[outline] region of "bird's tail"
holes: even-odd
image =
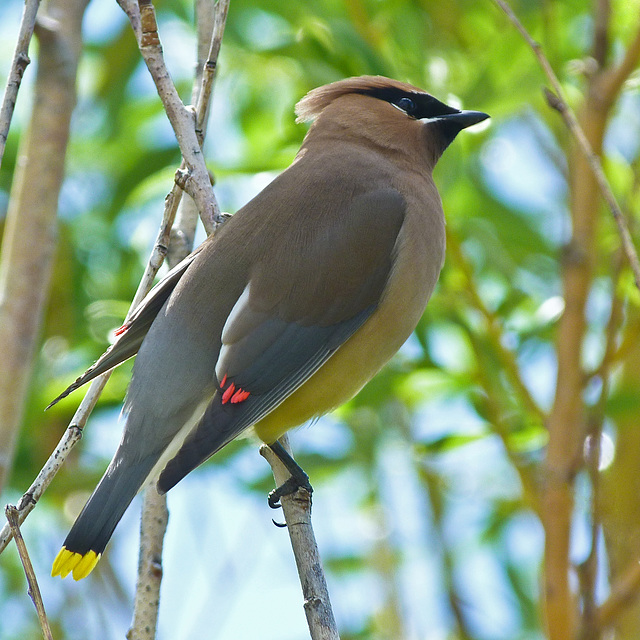
[[[75,580],[83,579],[94,569],[123,514],[152,470],[158,456],[150,456],[133,464],[126,464],[123,460],[113,461],[76,520],[53,564],[52,576],[60,575],[64,579],[70,572]]]

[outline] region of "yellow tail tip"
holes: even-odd
[[[101,555],[93,551],[89,551],[83,555],[69,550],[63,547],[55,558],[51,573],[52,577],[59,576],[64,579],[71,572],[73,579],[77,581],[88,576],[95,567],[100,559]]]

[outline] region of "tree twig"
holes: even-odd
[[[154,486],[148,486],[144,492],[140,533],[140,554],[132,624],[127,636],[128,640],[150,640],[155,639],[160,600],[160,589],[163,575],[162,564],[163,543],[169,517],[165,495],[159,495]],[[199,146],[203,145],[209,100],[213,86],[213,74],[208,69],[215,71],[228,8],[228,0],[221,0],[213,7],[213,22],[198,26],[198,51],[203,50],[210,42],[208,59],[196,71],[192,96],[198,101],[196,124]],[[168,261],[170,267],[174,267],[192,250],[197,216],[197,211],[194,201],[190,196],[182,197],[182,190],[176,181],[167,199],[171,206],[171,214],[165,213],[165,219],[176,220],[173,226],[163,225],[162,238],[158,238],[156,246],[164,246],[168,243]],[[132,11],[132,24],[135,30],[135,11]]]
[[[71,450],[82,437],[82,428],[75,425],[72,421],[56,448],[47,461],[30,487],[23,495],[19,501],[17,507],[18,522],[21,524],[35,507],[38,501],[57,473]],[[13,535],[11,527],[7,524],[0,531],[0,554],[6,548]],[[89,393],[85,396],[85,400],[89,397]]]
[[[138,40],[140,52],[154,81],[165,111],[173,129],[188,170],[181,186],[195,201],[207,233],[211,233],[217,224],[222,220],[219,208],[209,181],[209,176],[196,131],[194,111],[183,104],[172,81],[164,60],[155,15],[155,11],[151,0],[139,0],[140,30]],[[118,0],[131,20],[132,13],[129,2]]]
[[[519,20],[508,4],[503,0],[492,0],[507,16],[521,34],[536,56],[553,89],[553,93],[545,88],[545,94],[548,104],[561,114],[569,130],[577,142],[593,173],[603,197],[607,203],[616,223],[621,240],[623,249],[633,272],[636,286],[640,290],[640,262],[635,248],[623,213],[605,176],[599,157],[593,150],[586,136],[575,115],[566,101],[560,82],[540,46],[531,36]],[[618,82],[621,76],[626,77],[640,57],[640,30],[634,41],[628,50],[625,59],[618,69],[616,77]]]
[[[632,562],[624,575],[612,586],[611,591],[608,597],[597,609],[594,617],[596,628],[603,629],[612,624],[621,612],[632,604],[637,600],[640,589],[640,557]]]
[[[589,425],[589,433],[586,441],[586,465],[591,487],[591,502],[590,547],[588,556],[578,567],[578,574],[582,604],[581,621],[581,640],[596,640],[599,636],[594,621],[596,609],[595,589],[598,572],[599,558],[598,542],[602,528],[601,513],[600,461],[602,452],[601,443],[603,423],[599,416],[594,416]],[[603,380],[603,391],[600,398],[608,398],[608,382]]]
[[[609,29],[611,14],[610,0],[597,0],[595,3],[595,11],[593,45],[592,54],[600,69],[605,66],[609,47]]]
[[[162,576],[162,552],[164,536],[168,521],[168,512],[166,504],[166,496],[160,496],[152,485],[144,490],[140,534],[140,549],[137,584],[135,594],[133,620],[127,635],[128,640],[155,639],[159,605],[159,595]],[[170,238],[179,205],[182,192],[174,183],[174,188],[166,197],[163,217],[154,248],[127,316],[128,317],[152,286],[153,279],[169,250]],[[176,264],[189,253],[190,247],[185,246],[185,252],[179,255],[174,253]]]
[[[15,506],[8,504],[5,508],[5,514],[12,532],[25,573],[29,587],[28,593],[34,604],[45,640],[54,640],[47,617],[37,580],[28,552],[26,545],[21,533],[20,529],[18,512]]]
[[[599,566],[599,541],[602,530],[602,494],[600,464],[601,460],[603,430],[606,414],[606,406],[609,399],[611,383],[611,371],[618,333],[624,317],[622,300],[616,293],[616,287],[622,268],[623,258],[619,250],[615,257],[611,310],[606,332],[606,346],[600,367],[601,385],[600,393],[589,420],[589,432],[587,440],[586,465],[591,487],[591,521],[590,550],[586,559],[578,568],[582,599],[582,632],[581,636],[583,640],[595,640],[600,637],[597,619],[596,589]]]
[[[544,93],[549,105],[561,114],[567,126],[577,141],[595,177],[602,195],[607,203],[616,223],[624,251],[632,270],[636,286],[640,291],[640,263],[625,217],[605,176],[599,156],[594,152],[583,130],[580,126],[575,116],[563,98],[559,95],[551,92],[545,88]]]
[[[160,589],[162,578],[162,553],[163,541],[169,517],[165,495],[160,495],[153,484],[145,488],[140,531],[141,533],[138,578],[135,592],[133,622],[131,627],[126,636],[127,640],[153,640],[156,636],[156,629],[159,609]]]
[[[304,600],[304,609],[312,640],[340,640],[330,601],[323,568],[311,522],[311,495],[304,489],[300,489],[294,494],[282,497],[281,501],[302,588]],[[289,473],[279,459],[267,445],[260,447],[260,453],[268,462],[272,468],[276,486],[281,486],[289,477]],[[286,434],[280,441],[290,454],[290,448]]]
[[[473,271],[462,251],[458,239],[448,230],[447,235],[447,246],[461,268],[469,285],[466,290],[474,306],[484,318],[487,328],[487,333],[491,344],[515,391],[521,399],[524,406],[540,423],[544,423],[547,417],[542,409],[532,396],[521,375],[519,366],[514,353],[505,347],[504,333],[496,315],[486,305],[478,293],[478,288],[473,276]]]
[[[629,76],[637,66],[640,59],[640,25],[638,25],[634,38],[627,48],[624,57],[618,65],[607,70],[603,73],[599,87],[602,93],[601,97],[607,105],[611,105],[618,93]]]
[[[217,64],[228,13],[230,0],[218,0],[215,6],[213,31],[212,32],[208,56],[202,71],[202,82],[198,97],[196,104],[196,131],[201,137],[201,145],[206,133],[206,128],[208,119],[209,107],[213,89],[213,84],[215,80],[217,72]]]
[[[230,0],[218,0],[214,5],[208,0],[197,0],[196,5],[196,14],[198,41],[197,48],[198,62],[192,92],[192,101],[196,106],[196,133],[202,147],[206,136],[209,110],[217,68],[217,63],[228,12]],[[186,200],[181,200],[171,237],[169,258],[170,264],[174,255],[185,255],[192,248],[197,222],[197,207],[193,212],[195,205],[190,197]],[[175,183],[173,192],[178,198],[182,191]]]
[[[168,521],[168,514],[166,496],[158,494],[154,486],[149,486],[144,489],[140,533],[140,547],[137,582],[135,593],[133,619],[126,637],[130,640],[151,640],[155,639],[159,605],[159,598],[162,575],[162,552],[164,536]],[[169,249],[169,241],[180,200],[179,195],[183,192],[174,185],[174,189],[170,192],[165,200],[165,210],[153,253],[147,265],[137,293],[143,294],[153,281],[153,276],[160,266]],[[189,253],[190,247],[184,246],[184,253],[173,254],[176,264]]]
[[[1,166],[9,130],[21,82],[26,68],[30,62],[28,54],[29,45],[33,35],[40,0],[26,0],[11,68],[8,76],[0,112],[0,168]]]

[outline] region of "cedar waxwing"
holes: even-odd
[[[154,288],[118,333],[116,341],[98,362],[64,392],[60,397],[138,353],[124,407],[125,429],[115,456],[69,533],[53,565],[52,575],[82,579],[93,570],[123,513],[141,487],[158,476],[157,489],[164,494],[192,470],[249,427],[280,456],[296,478],[292,485],[277,490],[269,503],[276,507],[279,497],[307,483],[307,476],[275,441],[288,430],[337,407],[354,396],[399,349],[417,325],[439,276],[445,254],[445,224],[441,201],[431,175],[436,162],[461,129],[487,119],[487,114],[452,108],[414,86],[382,77],[364,76],[339,81],[313,90],[296,106],[298,121],[314,121],[292,165],[225,223]]]

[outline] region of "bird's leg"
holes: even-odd
[[[307,490],[311,496],[313,489],[309,481],[309,478],[305,471],[300,467],[282,445],[278,440],[268,446],[284,465],[292,476],[284,482],[284,483],[269,493],[268,498],[268,503],[270,507],[274,509],[280,507],[280,497],[295,493],[299,488],[303,488]]]

